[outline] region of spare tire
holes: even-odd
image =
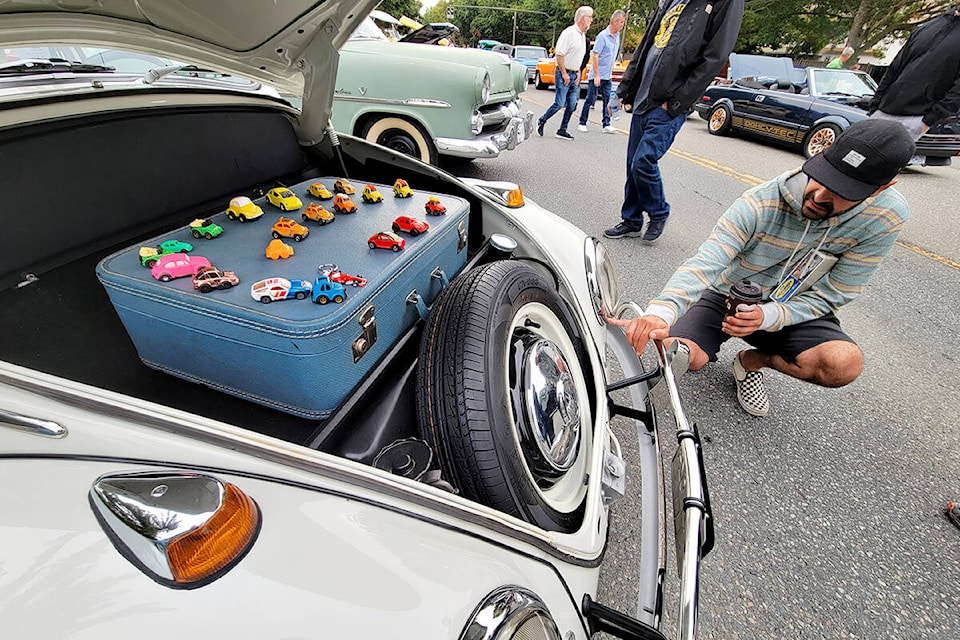
[[[518,261],[487,263],[457,279],[436,299],[425,327],[418,362],[417,407],[421,436],[433,447],[446,478],[466,497],[549,530],[569,532],[577,529],[583,516],[592,438],[592,422],[588,389],[582,367],[582,343],[566,304],[538,271]]]

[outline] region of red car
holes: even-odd
[[[422,233],[426,232],[429,228],[429,224],[424,221],[418,220],[409,216],[399,216],[393,221],[392,228],[395,233],[403,231],[415,237]]]
[[[425,204],[425,210],[428,215],[442,215],[446,213],[445,207],[436,196],[431,196]]]
[[[318,267],[318,272],[322,275],[328,277],[332,282],[336,282],[345,285],[349,284],[355,287],[364,287],[367,283],[367,279],[360,276],[355,276],[341,272],[336,264],[323,264]]]
[[[405,240],[401,238],[393,233],[385,232],[380,232],[371,236],[368,240],[368,247],[371,249],[389,249],[395,252],[399,251],[405,247]]]

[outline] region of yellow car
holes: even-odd
[[[355,193],[354,187],[345,179],[337,179],[334,184],[334,192],[339,193],[350,195]]]
[[[373,203],[382,202],[383,196],[374,185],[367,184],[363,189],[361,196],[362,200],[366,203]]]
[[[537,89],[545,89],[550,86],[555,84],[555,71],[556,65],[555,58],[550,57],[538,59],[534,81]],[[619,83],[629,63],[629,59],[620,58],[614,63],[612,80],[615,88]],[[580,83],[582,93],[586,92],[586,86],[590,65],[581,72]]]
[[[288,189],[283,187],[278,187],[268,191],[266,195],[268,201],[279,208],[283,211],[297,210],[303,206],[301,200]]]
[[[247,197],[242,196],[231,199],[226,213],[228,219],[233,220],[238,220],[242,223],[259,218],[263,213],[262,209]]]
[[[413,192],[404,179],[397,179],[393,186],[393,190],[395,197],[404,198],[411,197],[413,194]]]
[[[308,190],[311,195],[320,199],[325,200],[333,198],[333,194],[328,190],[324,184],[320,183],[314,183],[309,186]]]

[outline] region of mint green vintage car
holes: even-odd
[[[441,156],[465,158],[495,158],[504,150],[511,150],[529,137],[534,113],[523,109],[519,95],[525,88],[526,67],[501,55],[481,50],[391,41],[368,17],[341,48],[332,119],[335,128],[417,158],[427,163],[437,164]],[[422,30],[443,38],[440,27],[453,25],[429,25]]]

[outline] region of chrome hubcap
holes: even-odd
[[[581,431],[580,404],[575,383],[564,355],[553,343],[547,340],[536,338],[522,341],[524,350],[521,360],[521,374],[524,412],[526,419],[521,421],[521,434],[532,467],[541,478],[557,478],[572,467],[577,455]]]

